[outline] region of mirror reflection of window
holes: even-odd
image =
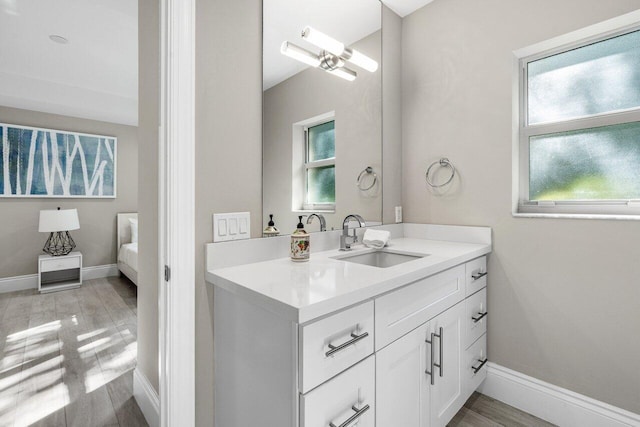
[[[305,144],[306,194],[304,206],[304,210],[312,210],[316,209],[325,210],[335,210],[335,204],[335,120],[326,122],[305,128]]]

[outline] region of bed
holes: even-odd
[[[138,252],[137,227],[138,213],[117,213],[117,227],[118,269],[137,286],[138,272]]]

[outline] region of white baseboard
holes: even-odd
[[[36,273],[32,275],[28,275],[3,278],[0,279],[0,293],[10,292],[31,289],[36,289],[38,286],[38,277]]]
[[[133,375],[133,389],[134,397],[147,421],[151,427],[160,427],[160,405],[158,393],[154,389],[144,374],[136,368]]]
[[[30,274],[32,275],[27,275],[3,278],[0,278],[0,293],[10,292],[31,289],[37,289],[38,285],[38,274]],[[82,268],[83,281],[86,280],[116,276],[120,273],[116,264],[86,267]]]
[[[640,426],[640,415],[625,410],[534,378],[490,362],[488,365],[487,378],[478,390],[481,393],[547,421],[562,427],[619,427]]]
[[[106,265],[86,267],[82,269],[83,280],[88,280],[100,278],[110,277],[117,276],[119,272],[117,264],[110,264]]]

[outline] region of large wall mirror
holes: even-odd
[[[297,216],[321,213],[326,220],[327,230],[340,229],[345,216],[353,213],[361,215],[368,223],[382,223],[382,128],[381,3],[377,0],[263,0],[263,230],[267,225],[271,213],[281,234],[288,234],[296,228]],[[319,231],[318,220],[305,227],[310,232]]]

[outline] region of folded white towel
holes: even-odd
[[[390,236],[390,232],[383,230],[367,229],[364,234],[363,240],[363,244],[368,247],[373,248],[380,249],[384,247],[387,243]]]

